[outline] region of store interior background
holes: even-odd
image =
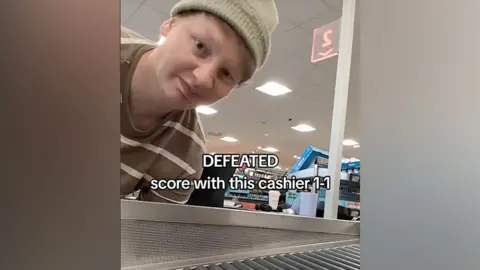
[[[272,39],[272,52],[266,65],[249,85],[235,90],[225,99],[210,107],[218,112],[210,115],[200,114],[206,132],[208,150],[213,153],[268,153],[258,148],[272,147],[278,150],[277,154],[280,160],[280,169],[288,170],[309,144],[327,152],[329,148],[337,62],[338,56],[316,63],[310,63],[313,30],[340,18],[342,11],[342,1],[334,0],[302,0],[301,5],[292,0],[276,0],[280,21]],[[159,27],[163,21],[169,18],[169,12],[177,0],[121,0],[121,15],[122,25],[134,30],[152,40],[158,40]],[[355,37],[353,48],[345,137],[360,143],[360,138],[358,77],[359,47],[358,41]],[[286,86],[293,91],[279,96],[270,96],[255,89],[269,81],[273,81]],[[343,157],[348,158],[360,159],[360,147],[344,146]],[[290,128],[300,124],[307,124],[316,129],[311,132],[300,132]],[[226,136],[234,138],[239,142],[225,142],[221,138]],[[358,17],[355,31],[358,31]]]
[[[415,269],[478,269],[479,218],[465,211],[478,208],[478,160],[480,129],[477,121],[479,96],[477,75],[480,64],[475,54],[479,47],[478,28],[472,22],[478,21],[477,11],[480,5],[478,1],[445,2],[441,5],[429,0],[419,6],[418,1],[357,1],[356,21],[358,26],[360,6],[362,11],[362,81],[358,81],[359,54],[358,27],[355,31],[345,137],[360,141],[361,148],[344,147],[343,156],[361,158],[366,181],[362,186],[362,269],[404,269],[406,264]],[[336,58],[314,64],[309,63],[312,30],[340,17],[342,0],[301,1],[276,0],[282,20],[275,34],[273,52],[268,64],[250,87],[235,91],[230,98],[214,106],[219,112],[215,115],[201,117],[208,131],[229,133],[239,139],[239,144],[227,144],[217,140],[208,143],[218,151],[236,146],[241,151],[250,151],[267,142],[278,148],[284,167],[292,166],[287,161],[311,144],[323,149],[328,149],[332,111]],[[171,6],[175,1],[144,1],[122,0],[122,23],[153,39],[157,32],[156,28],[167,16]],[[284,80],[294,91],[282,97],[272,98],[257,92],[253,89],[266,80]],[[290,129],[289,117],[296,121],[310,121],[317,131],[310,133],[298,133]],[[258,116],[267,117],[268,127],[264,128]],[[263,137],[266,130],[276,136]],[[238,115],[238,108],[251,108],[242,111],[242,116]],[[460,45],[463,54],[454,53]],[[268,106],[275,107],[275,111],[265,110]],[[360,101],[362,117],[359,121]],[[362,92],[357,90],[360,83]]]

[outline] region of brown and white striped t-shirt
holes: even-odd
[[[122,27],[121,32],[121,131],[120,197],[122,197],[140,190],[139,200],[144,200],[162,202],[185,203],[189,198],[192,190],[150,190],[150,181],[154,179],[199,179],[202,172],[202,155],[206,152],[205,137],[198,115],[195,110],[175,111],[168,114],[160,121],[155,129],[148,131],[140,131],[133,126],[130,115],[129,106],[129,100],[132,76],[139,60],[144,53],[156,47],[155,43],[126,28]]]

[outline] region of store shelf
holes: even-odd
[[[236,196],[228,195],[230,196],[225,196],[225,199],[237,199],[241,201],[243,200],[250,201],[258,203],[263,203],[268,202],[268,196],[264,196],[262,195],[261,197],[257,197],[251,194],[248,194],[248,196]]]
[[[289,177],[295,176],[298,179],[305,179],[312,178],[316,176],[318,176],[323,177],[328,176],[328,169],[326,168],[309,168],[289,174]],[[340,172],[340,179],[343,180],[349,180],[349,174],[344,172]]]
[[[339,200],[338,202],[338,206],[350,209],[359,210],[360,210],[360,202],[349,201],[343,200]],[[325,198],[319,198],[320,203],[321,202],[325,202]]]
[[[305,179],[312,178],[316,176],[324,177],[328,175],[328,169],[324,168],[311,168],[303,170],[290,174],[289,177],[295,176],[298,179]],[[353,201],[347,200],[338,200],[338,206],[356,210],[360,210],[360,202]],[[358,183],[349,181],[350,178],[348,173],[342,172],[341,171],[340,178],[342,182],[341,185],[345,184],[347,186],[351,185],[356,186],[360,185]],[[325,198],[319,195],[319,202],[325,202]]]

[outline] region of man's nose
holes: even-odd
[[[193,73],[195,81],[194,80],[195,88],[205,89],[208,89],[213,88],[214,78],[214,68],[213,68],[209,65],[204,64],[199,66],[195,69]]]

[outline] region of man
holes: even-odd
[[[200,105],[210,105],[224,98],[236,87],[250,79],[264,64],[268,58],[272,33],[278,23],[277,9],[273,0],[182,0],[171,10],[171,17],[161,25],[160,33],[164,40],[160,45],[146,39],[129,29],[122,27],[121,34],[121,182],[120,197],[139,191],[139,200],[162,202],[186,203],[193,189],[155,190],[150,189],[150,181],[154,179],[198,179],[202,173],[202,156],[206,151],[204,133],[195,108]]]

